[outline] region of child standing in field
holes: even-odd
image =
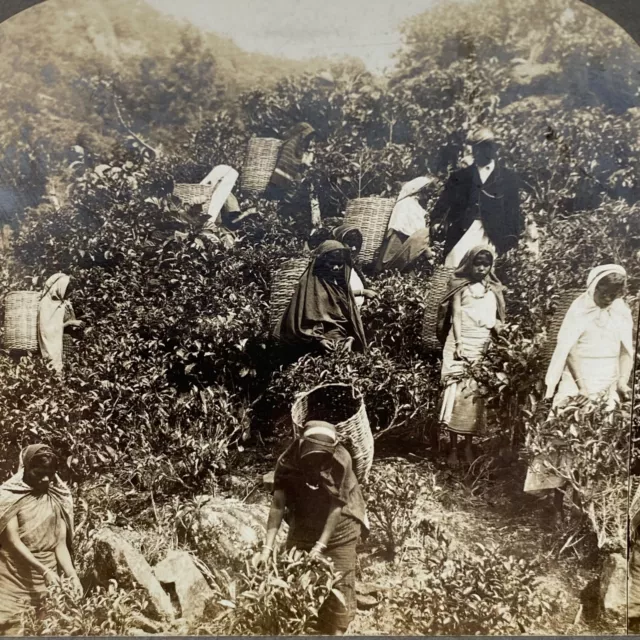
[[[441,379],[445,386],[440,411],[440,421],[450,431],[451,447],[448,462],[451,467],[458,467],[458,434],[465,437],[465,460],[469,465],[473,462],[472,438],[484,427],[485,417],[484,400],[480,394],[477,381],[465,374],[465,362],[472,362],[483,356],[490,342],[492,331],[499,332],[505,317],[505,306],[501,283],[493,273],[494,253],[490,248],[480,245],[468,251],[449,283],[448,289],[441,302],[438,317],[438,338],[444,343]]]

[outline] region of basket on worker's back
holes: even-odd
[[[185,204],[189,205],[202,204],[203,210],[207,212],[214,190],[214,186],[212,185],[181,183],[176,183],[174,186],[173,194],[181,200]]]
[[[41,293],[37,291],[15,291],[7,294],[5,300],[4,337],[4,347],[10,351],[34,351],[38,349],[37,325],[38,321],[38,310]]]
[[[283,263],[279,269],[275,272],[272,278],[270,290],[270,306],[269,311],[270,329],[273,334],[295,291],[296,286],[300,278],[309,264],[309,258],[303,257],[291,259]]]
[[[543,350],[543,362],[548,366],[554,353],[559,332],[563,321],[571,305],[577,297],[579,297],[585,290],[577,288],[572,288],[561,293],[557,301],[555,311],[553,312],[551,320]]]
[[[422,340],[423,348],[430,351],[439,350],[442,346],[437,336],[437,326],[439,305],[442,299],[447,290],[448,284],[456,269],[450,267],[438,266],[429,281],[426,296],[426,305],[423,319],[422,336]]]
[[[370,264],[375,262],[387,231],[388,225],[396,200],[392,198],[374,197],[360,198],[349,201],[345,214],[344,223],[357,226],[362,233],[363,243],[359,256],[359,261],[364,264]]]
[[[339,440],[349,452],[352,458],[354,472],[360,482],[365,482],[371,469],[374,453],[374,442],[364,402],[360,393],[352,385],[335,383],[322,385],[299,395],[292,406],[291,413],[295,435],[300,437],[306,423],[312,420],[322,420],[335,425]]]
[[[255,137],[250,139],[247,145],[246,153],[241,175],[241,190],[257,195],[263,194],[269,185],[270,179],[276,167],[279,152],[282,145],[282,141],[274,138],[263,138]]]

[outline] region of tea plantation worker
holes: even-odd
[[[547,399],[552,399],[552,411],[577,400],[579,404],[602,397],[611,410],[620,399],[629,399],[631,394],[629,382],[633,367],[633,322],[631,310],[623,299],[626,282],[626,271],[621,265],[607,264],[592,269],[587,278],[587,290],[572,303],[563,321],[558,335],[557,342],[545,379]],[[539,457],[532,462],[525,481],[524,491],[532,493],[554,489],[554,502],[558,519],[562,519],[563,494],[561,489],[567,482],[555,473],[549,465],[570,465],[569,456],[562,460]]]
[[[257,214],[254,209],[250,209],[243,213],[236,197],[232,192],[239,176],[238,171],[227,165],[217,165],[200,184],[213,185],[214,189],[207,210],[208,218],[202,229],[206,232],[220,232],[222,228],[232,231],[236,231],[249,216]]]
[[[304,121],[293,126],[285,135],[285,140],[281,146],[275,168],[270,179],[270,194],[280,200],[289,192],[293,191],[302,180],[304,171],[307,164],[305,156],[309,151],[316,132],[312,126]]]
[[[427,186],[433,182],[433,178],[425,177],[419,177],[408,182],[402,187],[388,224],[388,228],[381,248],[376,266],[376,271],[381,272],[387,269],[395,269],[401,272],[412,269],[421,258],[429,258],[432,254],[429,244],[429,231],[426,224],[427,212],[420,204],[418,196]]]
[[[274,477],[274,491],[267,527],[266,541],[261,557],[263,564],[268,561],[272,553],[278,531],[284,517],[289,525],[287,545],[319,556],[325,554],[333,562],[335,570],[343,575],[335,587],[344,595],[346,607],[332,594],[325,600],[319,612],[319,631],[324,634],[344,635],[356,612],[355,576],[357,543],[361,535],[367,531],[365,503],[359,484],[352,468],[352,459],[347,450],[338,442],[335,426],[327,422],[314,420],[306,423],[302,436],[294,441],[277,461]]]
[[[307,349],[320,348],[325,351],[332,351],[339,343],[346,348],[364,352],[367,346],[360,315],[350,284],[352,265],[350,250],[337,240],[327,240],[320,245],[298,283],[293,296],[275,332],[275,337],[290,345],[298,345]]]
[[[72,497],[69,489],[56,474],[57,459],[50,446],[39,444],[27,446],[21,453],[17,473],[0,486],[0,632],[11,636],[18,632],[20,616],[27,606],[37,606],[47,590],[47,586],[60,582],[60,572],[70,579],[78,593],[82,594],[82,588],[71,558],[73,531],[73,510]]]
[[[365,298],[369,299],[377,297],[376,292],[369,288],[365,277],[356,261],[359,253],[362,247],[363,241],[362,233],[357,226],[348,224],[343,224],[333,230],[332,234],[334,238],[345,245],[351,251],[352,263],[352,268],[350,280],[350,286],[358,307],[361,307],[364,302]]]
[[[295,125],[285,134],[285,139],[280,150],[275,169],[270,179],[270,183],[265,194],[267,198],[280,201],[279,216],[294,222],[296,227],[300,231],[319,226],[321,221],[321,214],[316,190],[314,185],[307,175],[308,170],[312,165],[314,160],[316,132],[310,124],[303,122]]]
[[[493,272],[494,255],[491,249],[481,245],[468,251],[451,280],[439,308],[437,333],[440,340],[444,345],[441,377],[444,387],[440,411],[440,421],[450,431],[451,447],[448,462],[451,467],[458,466],[458,434],[465,437],[465,459],[470,465],[473,461],[472,437],[484,427],[485,419],[484,399],[480,396],[478,383],[464,372],[464,361],[475,361],[483,356],[490,342],[492,332],[499,332],[505,319],[505,304],[502,291],[503,287]]]
[[[65,299],[69,292],[70,284],[70,277],[60,272],[50,277],[45,283],[39,304],[38,313],[38,340],[42,356],[56,372],[61,373],[63,368],[63,335],[65,328],[73,327],[84,328],[84,322],[76,319],[70,301]]]
[[[525,227],[525,222],[520,207],[518,181],[515,173],[503,166],[497,155],[498,146],[493,132],[483,127],[469,136],[474,161],[470,166],[454,171],[449,178],[431,216],[431,239],[444,236],[445,266],[456,268],[469,249],[481,244],[487,245],[498,255],[502,255],[517,245],[519,238]]]

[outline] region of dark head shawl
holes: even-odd
[[[353,350],[366,351],[366,341],[359,312],[349,285],[352,267],[350,252],[343,244],[335,240],[327,240],[318,247],[309,265],[299,280],[292,298],[275,332],[277,338],[290,343],[310,343],[320,341],[328,334],[354,338]],[[322,269],[323,257],[333,251],[341,251],[345,259],[342,273],[335,276]]]
[[[354,224],[346,223],[335,228],[332,232],[332,237],[345,245],[345,239],[348,234],[353,232],[357,232],[360,238],[362,244],[362,233],[358,226]]]
[[[362,247],[363,239],[361,230],[356,224],[346,223],[335,228],[332,232],[332,237],[344,244],[350,250],[352,249],[346,243],[345,239],[348,234],[353,232],[357,232],[360,238],[360,251]],[[368,280],[362,271],[361,266],[356,261],[352,266],[358,275],[364,287],[368,287]]]
[[[438,310],[436,335],[441,344],[445,342],[451,326],[452,301],[454,296],[468,285],[473,283],[472,274],[473,263],[479,253],[486,252],[490,254],[495,265],[495,253],[487,246],[479,245],[468,251],[449,282],[447,290],[440,303]],[[497,311],[499,320],[504,322],[506,315],[503,291],[503,286],[499,279],[494,275],[493,266],[485,278],[484,285],[495,294],[497,302]]]

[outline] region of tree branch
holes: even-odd
[[[120,123],[125,130],[140,144],[146,149],[153,154],[154,158],[159,157],[160,153],[155,149],[145,142],[128,127],[125,123],[118,105],[117,99],[115,93],[113,96],[113,102],[117,117]]]

